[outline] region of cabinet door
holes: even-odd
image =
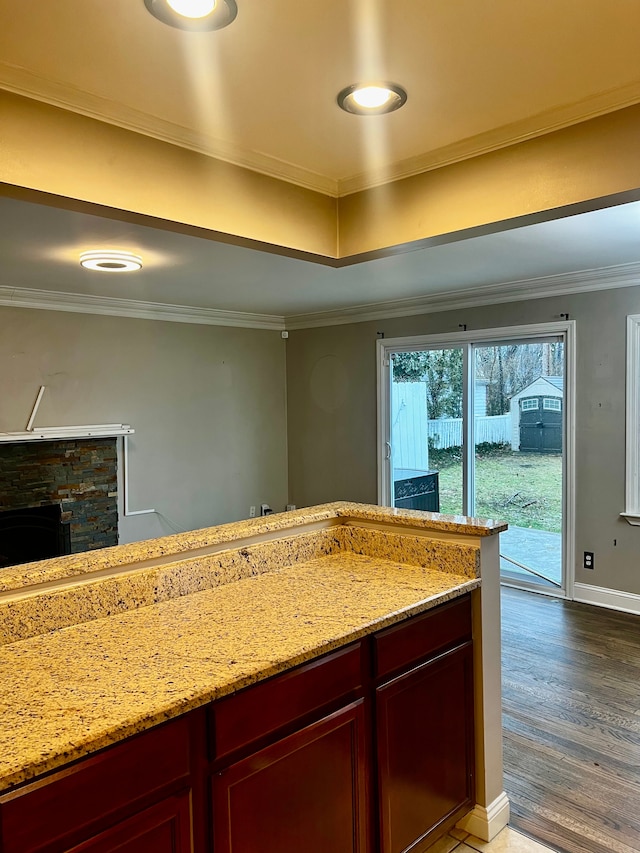
[[[428,839],[448,819],[452,821],[471,807],[473,794],[473,689],[471,643],[467,644],[418,667],[378,688],[376,698],[380,832],[382,853],[399,853],[410,850]]]
[[[368,853],[367,769],[364,703],[360,700],[285,738],[213,776],[214,850],[218,853],[334,853]]]
[[[188,792],[166,799],[105,831],[83,843],[70,849],[67,853],[126,853],[192,853],[190,823],[190,800]]]
[[[199,807],[197,814],[202,813],[200,776],[194,774],[196,747],[204,753],[205,716],[195,711],[165,725],[141,734],[14,791],[0,796],[0,850],[4,853],[60,853],[112,826],[174,793],[192,786]]]

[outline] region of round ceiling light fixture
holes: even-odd
[[[209,31],[224,28],[233,22],[237,15],[237,6],[235,0],[144,0],[145,6],[152,15],[164,23],[176,28],[189,31]]]
[[[80,255],[80,265],[88,269],[109,272],[125,272],[138,270],[142,268],[142,258],[130,252],[114,251],[106,250],[108,251],[99,250],[101,251],[91,251],[85,252]]]
[[[383,83],[362,83],[354,84],[342,90],[337,97],[337,103],[344,110],[351,113],[361,115],[378,115],[392,112],[403,106],[407,99],[407,93],[403,88],[395,84],[387,82]]]

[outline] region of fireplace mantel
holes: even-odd
[[[54,427],[39,427],[29,431],[0,432],[0,443],[9,443],[42,441],[71,440],[86,438],[104,438],[131,435],[136,431],[127,424],[100,424],[96,425],[62,426]]]

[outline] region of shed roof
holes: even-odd
[[[541,380],[547,382],[562,395],[563,394],[564,378],[563,376],[539,376],[522,389],[516,394],[512,395],[510,399],[520,398],[522,396],[526,396],[526,393],[530,388]]]

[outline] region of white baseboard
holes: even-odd
[[[640,595],[581,583],[574,583],[574,600],[578,602],[585,603],[620,611],[636,614],[640,614]]]
[[[487,842],[491,841],[508,823],[510,816],[510,806],[507,794],[503,791],[489,806],[485,807],[478,805],[456,824],[457,827]]]

